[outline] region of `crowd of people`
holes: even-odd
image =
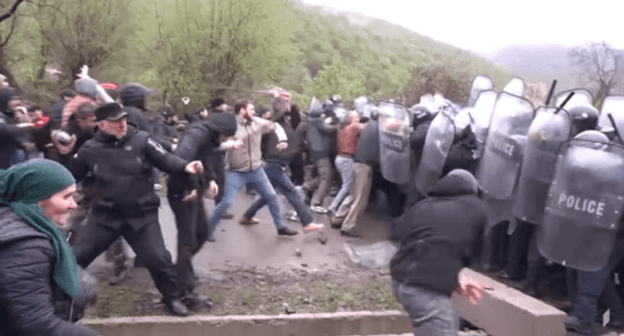
[[[537,223],[515,217],[506,205],[514,203],[497,197],[482,182],[492,146],[514,158],[512,144],[485,144],[473,122],[462,125],[452,104],[431,105],[419,104],[409,109],[387,103],[405,114],[404,123],[392,110],[351,108],[337,95],[307,111],[300,111],[287,92],[273,89],[271,107],[255,106],[253,100],[238,100],[230,107],[223,98],[214,98],[210,106],[181,117],[167,104],[158,111],[149,111],[146,103],[152,91],[139,84],[129,84],[120,89],[104,88],[84,69],[72,90],[62,90],[60,98],[49,110],[30,104],[5,83],[0,90],[0,170],[0,216],[0,322],[9,328],[0,335],[90,335],[95,333],[75,324],[97,297],[97,282],[84,270],[103,252],[115,264],[111,285],[122,283],[129,271],[125,243],[136,253],[135,266],[147,268],[170,313],[182,317],[201,305],[210,305],[210,299],[198,292],[191,258],[208,242],[216,240],[214,233],[221,219],[232,219],[228,210],[242,190],[260,195],[238,220],[241,225],[258,225],[257,212],[267,205],[279,236],[291,237],[300,232],[284,224],[283,219],[300,222],[304,233],[325,229],[316,219],[325,214],[343,237],[360,238],[367,233],[357,226],[369,203],[384,193],[388,215],[392,217],[392,238],[401,244],[390,265],[393,291],[411,317],[415,332],[430,335],[455,335],[460,324],[450,297],[455,290],[477,304],[487,286],[458,276],[461,269],[469,266],[508,279],[523,280],[523,291],[536,296],[547,260],[538,248]],[[624,322],[624,308],[610,276],[622,257],[618,248],[599,271],[566,269],[569,300],[574,303],[565,327],[580,334],[589,334],[601,298],[611,310],[611,325]],[[178,229],[176,264],[165,247],[158,216],[162,183]],[[579,104],[566,110],[572,125],[569,138],[597,133],[599,112],[591,106]],[[203,199],[214,199],[214,212],[207,214]],[[279,205],[277,193],[283,194],[292,212]],[[514,144],[524,150],[527,144],[517,140]]]

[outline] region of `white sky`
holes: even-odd
[[[464,49],[484,52],[493,51],[505,45],[551,44],[578,45],[592,41],[597,42],[604,41],[619,49],[624,49],[624,3],[619,0],[564,1],[560,0],[524,0],[520,1],[490,0],[348,0],[302,0],[306,4],[320,5],[363,14],[383,19],[403,26],[419,33]],[[518,3],[517,7],[512,7],[511,3]]]

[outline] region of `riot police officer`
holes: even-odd
[[[188,162],[168,152],[150,138],[147,132],[140,131],[126,121],[127,114],[118,103],[109,103],[97,108],[95,114],[99,129],[94,135],[93,139],[87,141],[67,165],[79,182],[87,173],[92,172],[95,180],[93,188],[95,197],[87,225],[78,232],[74,246],[74,251],[78,264],[85,268],[98,256],[108,248],[119,236],[123,236],[136,253],[138,263],[147,267],[170,312],[176,315],[185,315],[189,312],[180,300],[180,293],[170,253],[166,250],[158,219],[158,210],[160,199],[153,190],[152,165],[168,173],[180,172],[199,173],[204,169],[200,161]]]

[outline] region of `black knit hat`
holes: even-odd
[[[219,107],[223,104],[225,103],[224,99],[220,98],[215,98],[211,103],[211,108],[214,109],[218,108]]]
[[[108,120],[115,121],[119,120],[124,117],[129,116],[122,108],[120,104],[116,103],[109,103],[100,106],[96,109],[94,113],[96,117],[96,121]]]

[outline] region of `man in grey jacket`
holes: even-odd
[[[277,150],[281,151],[287,148],[287,137],[281,126],[268,120],[254,117],[255,108],[252,102],[247,100],[239,100],[235,106],[235,113],[238,126],[236,133],[233,138],[221,144],[221,148],[227,150],[226,160],[230,166],[226,178],[223,199],[215,209],[210,222],[212,235],[222,213],[230,207],[238,194],[247,184],[251,184],[260,194],[266,200],[278,231],[279,235],[293,236],[299,233],[282,224],[281,213],[277,200],[277,195],[262,167],[261,139],[263,135],[274,131],[278,139]]]

